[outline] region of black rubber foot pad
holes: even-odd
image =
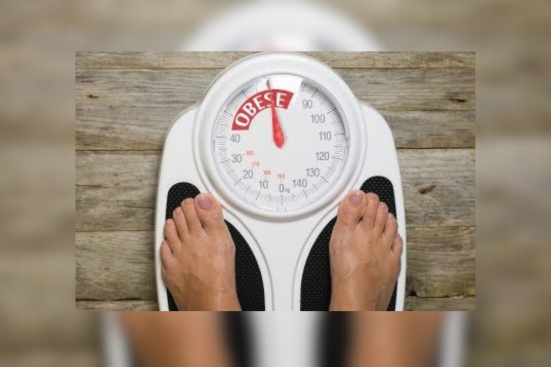
[[[227,225],[236,247],[236,282],[238,297],[243,311],[265,311],[265,301],[262,277],[257,261],[250,247],[244,238],[234,226],[226,221]],[[166,219],[172,218],[172,213],[181,203],[185,198],[193,198],[201,192],[193,185],[188,183],[178,183],[171,187],[168,193],[166,213]],[[174,311],[178,310],[173,298],[169,291],[167,291],[169,306],[169,310]]]
[[[329,244],[333,228],[336,222],[336,218],[333,218],[321,232],[310,251],[305,266],[302,278],[301,289],[301,311],[325,311],[329,310],[331,295],[331,280],[329,250]],[[392,183],[387,178],[377,176],[366,180],[360,189],[366,193],[372,192],[378,195],[381,201],[385,202],[389,209],[389,212],[396,216],[396,208],[394,192]],[[394,311],[396,307],[396,299],[397,287],[395,287],[392,297],[387,310]]]

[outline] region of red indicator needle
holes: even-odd
[[[285,142],[285,137],[276,111],[273,93],[274,92],[270,93],[270,97],[271,105],[270,103],[272,117],[273,139],[276,146],[281,149]],[[271,91],[270,83],[268,79],[268,90]]]

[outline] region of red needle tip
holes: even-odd
[[[271,103],[270,104],[272,117],[272,121],[273,139],[276,146],[281,149],[285,142],[285,138],[278,116],[276,112],[274,100],[272,91],[268,80],[268,88],[270,91],[270,99]]]

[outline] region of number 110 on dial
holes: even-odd
[[[287,212],[304,208],[319,200],[335,185],[345,165],[348,149],[347,129],[341,113],[330,95],[312,82],[298,76],[277,74],[256,79],[246,84],[232,95],[219,113],[213,131],[213,152],[216,168],[224,183],[236,197],[255,207],[274,212]]]

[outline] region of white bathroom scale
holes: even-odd
[[[296,53],[271,52],[254,54],[227,67],[209,86],[202,100],[182,113],[170,127],[166,137],[159,176],[156,210],[155,235],[155,256],[158,300],[160,310],[178,310],[161,277],[160,245],[164,239],[163,228],[166,220],[183,200],[208,191],[221,202],[227,224],[236,246],[236,280],[238,297],[243,310],[270,311],[325,311],[329,309],[331,293],[329,254],[329,241],[339,204],[353,188],[376,193],[398,220],[400,234],[404,241],[401,272],[388,310],[401,311],[404,306],[406,263],[406,241],[404,207],[401,179],[393,137],[388,125],[380,113],[364,102],[358,100],[347,85],[334,70],[314,58]]]

